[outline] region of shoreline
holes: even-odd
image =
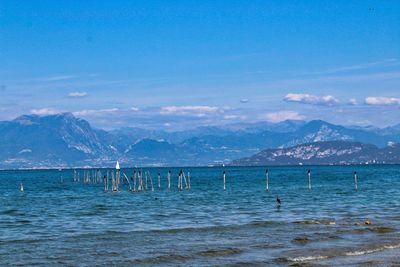
[[[298,167],[300,168],[305,167],[309,168],[312,167],[365,167],[372,166],[370,167],[389,166],[400,166],[400,163],[378,163],[374,164],[317,164],[306,165],[308,164],[298,165],[248,165],[229,165],[221,166],[223,165],[207,166],[209,165],[201,166],[189,166],[191,165],[183,166],[152,166],[130,167],[124,167],[120,169],[166,169],[170,168],[172,169],[181,168],[190,168],[194,169],[207,168],[280,168],[285,167],[289,168]],[[101,170],[110,169],[115,169],[115,166],[107,167],[98,167],[93,166],[89,167],[54,167],[32,168],[24,168],[4,169],[0,168],[0,172],[7,171],[56,171],[79,170],[88,170],[97,169]]]

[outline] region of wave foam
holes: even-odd
[[[303,262],[307,261],[320,260],[326,259],[329,257],[327,256],[323,256],[317,255],[319,256],[307,256],[291,258],[288,258],[289,261],[298,262]]]
[[[353,251],[342,254],[344,256],[361,256],[367,254],[369,254],[382,251],[388,249],[400,249],[400,244],[396,244],[394,245],[384,245],[384,246],[372,249],[360,250]],[[292,258],[287,258],[287,260],[294,262],[306,262],[311,261],[324,260],[329,258],[329,256],[317,255],[315,256],[303,256]]]
[[[343,255],[348,256],[359,256],[367,254],[369,254],[385,250],[386,249],[396,249],[400,248],[400,244],[396,244],[398,245],[384,245],[384,246],[373,249],[363,250],[348,252],[347,252]]]

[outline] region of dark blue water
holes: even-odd
[[[73,182],[74,170],[0,171],[0,265],[69,265],[89,266],[98,265],[145,265],[170,266],[179,265],[289,265],[295,263],[315,263],[323,265],[354,264],[367,264],[378,265],[399,264],[400,246],[400,166],[367,166],[327,167],[312,167],[312,190],[308,190],[307,167],[273,167],[269,169],[269,192],[265,191],[265,168],[185,168],[191,175],[191,190],[177,191],[178,169],[172,169],[171,192],[167,190],[167,169],[158,168],[148,169],[152,175],[155,189],[142,192],[129,192],[127,182],[121,183],[118,192],[104,191],[104,184],[92,182],[82,183],[83,170],[79,171],[81,176],[80,182]],[[222,174],[224,169],[227,174],[227,187],[224,192]],[[354,186],[354,171],[358,172],[358,191]],[[275,199],[278,194],[283,203],[279,209],[276,205]],[[121,169],[129,177],[133,176],[133,169]],[[157,172],[161,172],[161,189],[157,184]],[[21,181],[25,190],[20,192]],[[101,170],[103,176],[107,170]]]

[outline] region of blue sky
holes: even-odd
[[[287,119],[322,119],[339,124],[384,126],[400,123],[400,1],[151,1],[13,1],[1,0],[0,8],[0,121],[31,113],[43,115],[69,111],[88,120],[97,127],[108,128],[131,126],[164,129],[181,129],[204,125],[218,125],[237,122],[276,121]]]

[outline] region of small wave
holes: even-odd
[[[328,256],[316,255],[318,256],[303,256],[292,258],[288,258],[289,261],[296,262],[303,262],[319,260],[323,260],[328,258]]]
[[[295,238],[292,241],[292,243],[302,245],[304,245],[312,241],[307,237],[305,236],[300,236]]]
[[[10,210],[5,210],[0,212],[0,215],[16,215],[18,214],[18,210],[16,209],[8,209]]]
[[[241,252],[243,251],[237,248],[225,248],[223,249],[213,249],[199,252],[199,253],[196,254],[200,256],[211,257],[218,257],[231,255],[243,253]]]
[[[382,251],[389,249],[400,249],[400,244],[397,244],[393,245],[386,245],[379,247],[361,250],[357,250],[336,254],[336,256],[361,256]],[[312,261],[325,260],[331,257],[336,257],[334,256],[320,255],[316,255],[314,256],[306,256],[283,258],[283,259],[288,261],[291,262],[308,262]]]
[[[388,249],[398,249],[400,248],[400,244],[396,244],[398,245],[384,245],[384,246],[371,249],[362,250],[358,250],[344,253],[345,256],[359,256],[367,254],[369,254],[382,251]]]
[[[175,254],[168,254],[164,255],[160,255],[160,256],[134,260],[139,264],[159,264],[163,263],[164,264],[168,262],[185,261],[190,259],[191,257],[185,255]]]
[[[331,220],[303,220],[301,221],[294,221],[293,223],[297,224],[314,225],[335,225],[336,223],[335,221]]]
[[[34,244],[46,241],[48,241],[48,239],[46,238],[41,238],[39,239],[16,239],[0,240],[0,244],[9,244],[13,245],[18,244],[23,244],[25,245],[30,244]]]
[[[104,210],[108,210],[108,207],[107,206],[102,204],[97,204],[99,205],[95,205],[94,208],[97,210],[101,210],[99,211]]]
[[[231,231],[240,229],[241,230],[249,228],[262,227],[266,227],[271,225],[275,223],[272,221],[254,221],[256,222],[251,222],[242,224],[238,224],[216,225],[206,225],[197,227],[167,228],[152,229],[144,230],[140,230],[137,232],[151,232],[171,234],[177,233],[188,232],[188,233],[192,232],[196,233],[197,232],[203,232],[207,231],[208,232]]]
[[[250,247],[252,247],[262,249],[271,249],[284,248],[286,247],[282,244],[274,244],[267,243],[263,244],[258,244]]]
[[[247,224],[247,226],[262,227],[269,226],[273,224],[275,222],[271,221],[253,221],[255,222],[251,222]],[[246,227],[246,224],[245,225]]]
[[[341,234],[352,233],[356,233],[361,234],[370,232],[379,234],[383,234],[395,232],[396,230],[395,228],[387,227],[365,227],[361,228],[356,228],[343,230],[339,230],[336,232]]]
[[[388,227],[374,227],[376,228],[372,228],[372,232],[373,231],[377,233],[388,233],[395,232],[396,230],[396,229]]]
[[[23,219],[21,220],[17,220],[16,223],[23,224],[29,224],[33,222],[31,220]]]

